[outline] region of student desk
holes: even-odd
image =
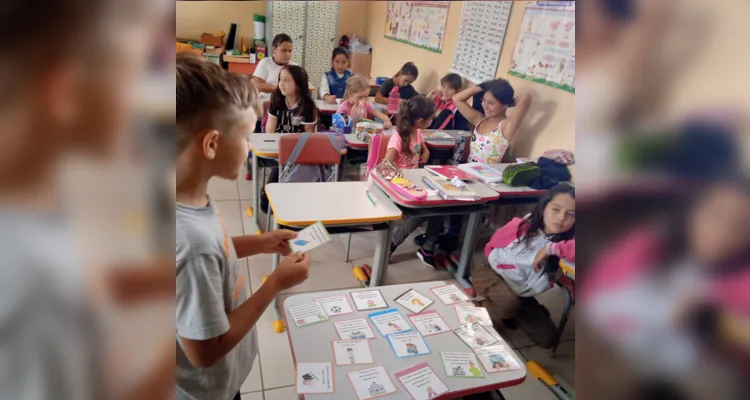
[[[568,261],[569,260],[560,259],[559,265],[564,275],[571,279],[575,282],[575,263]]]
[[[319,99],[314,99],[315,103],[318,109],[321,114],[326,114],[331,115],[336,113],[337,111],[338,106],[336,103],[332,104],[327,103],[325,100]]]
[[[366,182],[355,181],[349,182],[302,183],[272,183],[266,186],[266,191],[274,217],[274,229],[284,228],[300,230],[318,221],[322,222],[331,234],[371,231],[378,231],[380,235],[375,247],[370,286],[379,286],[389,254],[391,231],[391,222],[401,220],[402,212],[388,198],[377,190],[370,190],[371,202],[367,195],[370,184]],[[272,268],[274,269],[278,264],[280,256],[274,254]],[[281,319],[276,318],[279,324]]]
[[[345,139],[347,147],[354,150],[368,150],[368,143],[358,138],[357,138],[356,134],[344,134]],[[439,148],[445,149],[447,148],[451,150],[455,148],[455,141],[437,140],[429,140],[429,139],[425,141],[427,147],[431,150],[435,148],[441,149]]]
[[[377,171],[373,171],[371,175],[375,183],[392,201],[398,205],[407,217],[423,217],[442,216],[456,214],[469,214],[468,225],[466,229],[459,264],[456,270],[451,270],[455,278],[465,290],[473,287],[466,277],[468,273],[470,261],[474,251],[479,221],[479,214],[490,208],[490,202],[497,200],[499,196],[496,191],[479,182],[467,182],[468,187],[479,195],[480,199],[473,201],[445,200],[436,194],[428,196],[426,200],[419,202],[408,199],[392,189],[389,184]],[[401,170],[405,178],[413,182],[420,188],[429,189],[421,178],[427,176],[434,176],[429,171],[422,169]]]
[[[538,198],[543,196],[548,191],[535,189],[527,186],[514,187],[501,182],[492,185],[491,187],[499,193],[501,197],[501,201],[505,197],[534,197]],[[489,166],[501,172],[508,166],[513,164],[511,163],[498,163],[496,164],[489,164]]]
[[[268,161],[277,160],[279,155],[279,140],[281,136],[286,134],[266,133],[257,133],[251,135],[250,142],[250,147],[254,155],[252,159],[253,203],[253,217],[260,231],[258,212],[260,209],[260,191],[263,183],[258,174],[260,166],[261,159],[265,160],[264,167],[276,166]],[[342,149],[342,155],[346,155],[346,149]]]
[[[451,391],[438,399],[453,399],[477,393],[488,392],[521,384],[525,381],[526,369],[521,357],[511,349],[521,368],[519,370],[487,374],[483,367],[479,366],[485,374],[485,378],[447,378],[439,351],[473,353],[452,331],[424,337],[430,349],[430,354],[412,357],[396,358],[387,340],[371,325],[376,338],[369,340],[374,363],[345,366],[336,366],[331,341],[340,339],[332,323],[338,321],[362,317],[367,318],[367,314],[375,311],[357,311],[352,302],[353,313],[331,317],[328,321],[297,328],[293,321],[288,324],[289,328],[287,333],[295,366],[299,362],[320,362],[331,361],[333,366],[334,394],[303,395],[305,400],[326,399],[352,400],[357,398],[347,375],[350,372],[382,365],[398,391],[381,399],[402,399],[411,398],[402,385],[395,377],[395,372],[426,361],[439,378]],[[452,330],[460,326],[453,306],[445,306],[430,289],[436,287],[446,285],[444,281],[434,281],[378,287],[390,307],[397,308],[405,318],[412,313],[392,300],[412,288],[434,301],[425,311],[436,310]],[[353,289],[299,294],[291,296],[284,301],[285,318],[289,307],[312,302],[316,298],[338,295],[346,295],[351,302],[350,292],[366,290],[359,288]],[[500,342],[510,348],[503,338],[499,336]]]

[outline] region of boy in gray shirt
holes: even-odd
[[[176,181],[176,265],[177,399],[218,400],[239,399],[239,389],[251,370],[258,348],[254,325],[279,292],[303,282],[308,276],[309,258],[306,254],[290,254],[288,240],[297,236],[293,231],[281,230],[264,234],[229,238],[221,213],[207,195],[208,180],[214,177],[236,180],[248,153],[248,140],[261,110],[257,91],[247,77],[226,72],[218,66],[194,56],[177,55],[177,120],[178,148]],[[248,297],[242,277],[239,273],[237,259],[260,253],[277,253],[287,256],[256,293]]]

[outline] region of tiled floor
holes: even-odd
[[[243,400],[288,400],[297,399],[293,378],[288,372],[294,368],[290,349],[286,334],[276,334],[273,329],[273,314],[267,310],[256,326],[260,347],[260,355],[257,359],[250,375],[241,389]],[[303,284],[286,292],[282,297],[294,293],[360,287],[350,270],[354,265],[371,264],[374,248],[372,244],[374,233],[360,233],[352,236],[350,262],[345,262],[345,247],[348,235],[337,235],[334,241],[316,251],[309,279]],[[524,361],[533,360],[539,363],[569,387],[574,386],[575,336],[575,312],[573,312],[564,331],[563,340],[555,358],[550,358],[550,352],[535,346],[522,330],[500,332],[515,349]],[[238,182],[223,181],[216,178],[209,183],[209,193],[223,213],[227,229],[231,235],[254,234],[257,228],[252,218],[246,214],[252,199],[252,185],[241,177]],[[385,280],[386,284],[448,279],[450,275],[444,271],[435,271],[421,264],[414,254],[418,248],[409,240],[394,253]],[[501,391],[506,399],[556,399],[546,387],[529,374],[523,384]],[[241,261],[242,271],[252,291],[257,290],[264,275],[270,272],[270,256],[260,255]],[[562,313],[563,295],[557,288],[537,298],[550,310],[554,321],[558,321]]]

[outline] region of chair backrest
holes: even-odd
[[[367,174],[379,164],[384,158],[387,151],[388,143],[391,137],[391,135],[376,134],[370,139],[370,143],[368,147],[367,164]]]
[[[311,134],[307,142],[294,163],[304,165],[335,165],[339,164],[341,157],[340,151],[333,147],[327,134],[320,133]],[[279,165],[285,165],[298,142],[300,138],[300,134],[289,134],[281,136],[279,143]]]

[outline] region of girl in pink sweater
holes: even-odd
[[[486,298],[481,305],[487,308],[494,322],[503,322],[512,328],[518,323],[540,347],[551,348],[556,340],[556,327],[549,317],[549,312],[535,300],[534,296],[552,288],[558,273],[559,258],[575,262],[575,189],[571,184],[563,183],[554,187],[537,204],[532,213],[523,218],[515,218],[496,232],[484,249],[489,264],[478,264],[473,267],[471,273],[473,284],[478,294]]]

